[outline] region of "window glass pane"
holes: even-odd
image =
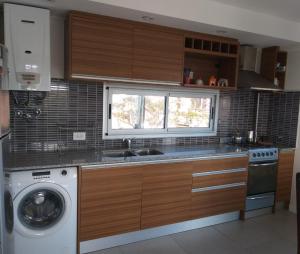
[[[158,128],[163,129],[164,127],[164,115],[165,101],[165,97],[161,96],[145,96],[144,109],[144,127],[145,129],[150,128],[154,128],[152,129]]]
[[[112,129],[135,129],[141,127],[139,126],[140,112],[141,96],[137,95],[119,94],[113,94],[112,97]]]
[[[168,118],[168,128],[191,128],[196,127],[200,128],[201,127],[206,128],[210,127],[210,118],[211,98],[199,98],[177,97],[169,97],[169,105],[168,109],[169,113]]]

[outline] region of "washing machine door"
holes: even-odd
[[[15,214],[15,227],[18,232],[26,236],[44,236],[48,234],[52,234],[62,226],[68,218],[72,205],[70,197],[66,190],[57,184],[51,183],[37,183],[28,187],[19,193],[14,200]]]

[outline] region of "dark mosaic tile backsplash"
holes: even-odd
[[[52,80],[50,93],[34,92],[29,93],[23,92],[14,92],[11,97],[12,150],[17,151],[52,150],[67,149],[71,150],[80,149],[119,148],[123,146],[122,140],[102,140],[103,88],[102,83],[73,82],[58,80]],[[247,130],[254,130],[257,98],[257,92],[246,90],[220,92],[220,104],[218,133],[217,137],[195,137],[173,138],[138,139],[133,142],[138,146],[145,146],[169,144],[186,145],[198,144],[217,143],[224,137],[231,137],[238,129],[242,135],[247,135]],[[258,136],[268,136],[275,142],[294,147],[296,142],[297,127],[300,93],[261,93],[258,130]],[[86,141],[73,141],[73,131],[86,131]],[[24,116],[31,116],[32,120],[27,120]],[[40,116],[37,109],[41,110]]]

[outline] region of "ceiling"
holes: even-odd
[[[188,30],[212,34],[216,34],[239,39],[242,44],[248,44],[260,47],[278,45],[285,48],[291,48],[298,47],[300,44],[286,40],[263,35],[255,34],[243,31],[235,30],[217,26],[170,17],[159,15],[121,7],[92,1],[82,0],[18,0],[6,1],[0,0],[0,2],[10,2],[42,7],[48,8],[52,10],[52,14],[57,15],[63,15],[70,10],[77,10],[127,19],[138,21],[143,21],[141,17],[147,15],[149,15],[155,19],[151,23],[173,27]],[[279,3],[279,0],[213,0],[215,1],[226,2],[230,3],[231,2],[242,4],[242,3],[249,4],[254,2],[258,4],[273,1]],[[299,9],[300,11],[300,0],[284,0],[286,2],[292,2],[296,3],[298,1]],[[218,34],[217,30],[226,30],[226,34]]]
[[[289,20],[293,21],[300,22],[300,0],[212,0],[222,3],[234,6],[251,10],[283,18]]]

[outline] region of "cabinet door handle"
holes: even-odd
[[[208,191],[217,190],[228,189],[237,187],[246,186],[246,183],[245,182],[241,182],[239,183],[235,183],[222,185],[212,186],[200,188],[192,189],[192,192],[195,193],[200,192],[204,192]]]
[[[235,169],[230,169],[224,170],[212,171],[197,173],[193,173],[192,176],[195,177],[207,176],[211,175],[215,175],[231,173],[246,172],[247,170],[247,168],[237,168]]]

